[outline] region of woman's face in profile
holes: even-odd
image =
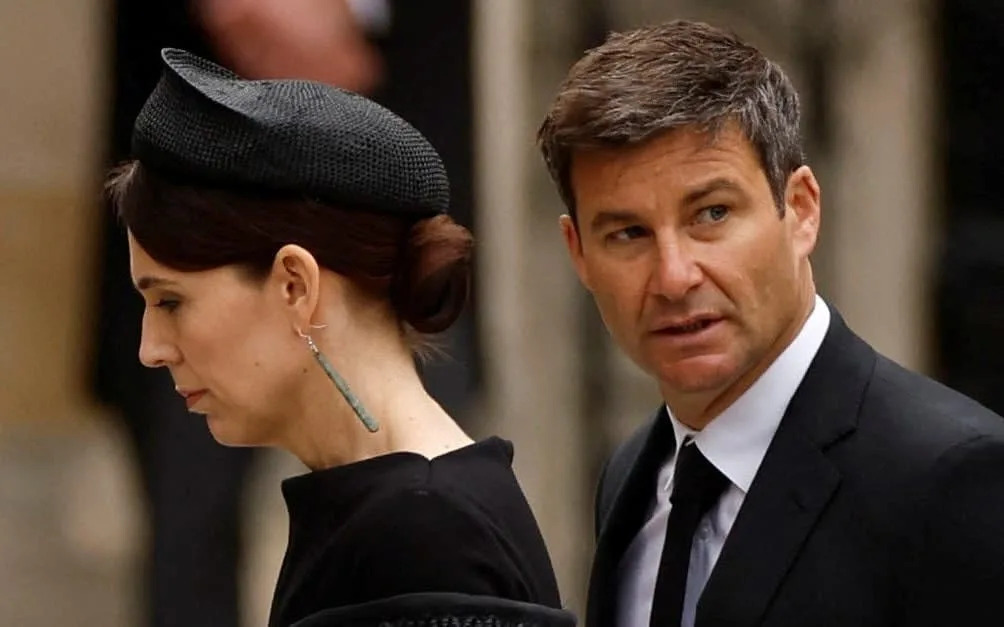
[[[273,442],[282,426],[281,409],[293,406],[293,391],[307,355],[284,315],[280,297],[268,289],[269,281],[257,282],[250,279],[237,267],[229,266],[198,272],[181,272],[162,265],[148,255],[130,233],[129,244],[133,282],[145,301],[139,359],[147,367],[167,367],[190,411],[205,415],[212,433],[220,443],[230,445],[267,445]]]

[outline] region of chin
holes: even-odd
[[[272,445],[262,429],[248,428],[259,425],[249,420],[243,415],[233,415],[207,414],[206,419],[209,430],[214,439],[221,445],[229,447],[260,447]]]
[[[683,393],[698,393],[719,390],[726,387],[735,380],[737,368],[734,361],[723,355],[709,355],[691,358],[668,364],[660,364],[650,370],[662,386]]]
[[[215,440],[220,444],[224,446],[233,447],[247,446],[246,435],[238,429],[234,429],[235,425],[231,422],[211,414],[206,414],[206,418],[209,430]]]

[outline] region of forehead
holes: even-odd
[[[667,132],[639,145],[578,151],[573,155],[570,171],[570,182],[576,198],[577,209],[581,212],[626,196],[669,196],[676,200],[713,179],[726,178],[742,188],[749,188],[750,193],[766,189],[766,178],[754,147],[737,126],[729,124],[713,135],[689,128]]]
[[[188,289],[204,289],[212,291],[227,290],[230,283],[245,283],[238,269],[232,265],[203,271],[187,272],[176,270],[159,262],[148,254],[130,232],[128,238],[131,272],[134,285],[141,291],[154,287],[174,287],[183,286]]]

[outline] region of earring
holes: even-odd
[[[327,376],[331,380],[368,431],[374,433],[378,431],[380,424],[370,415],[356,395],[352,392],[347,383],[338,373],[320,350],[310,335],[296,328],[296,333],[306,342],[310,351]],[[311,328],[320,329],[327,325],[311,325]]]

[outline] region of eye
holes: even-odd
[[[646,230],[640,226],[630,226],[610,233],[607,237],[608,240],[616,242],[625,242],[640,238],[646,234]]]
[[[154,307],[164,310],[170,313],[174,312],[180,304],[180,301],[173,299],[168,299],[164,298],[157,301],[154,305]]]
[[[694,221],[701,224],[712,224],[721,222],[727,218],[730,212],[729,208],[723,205],[717,205],[701,209],[697,214]]]

